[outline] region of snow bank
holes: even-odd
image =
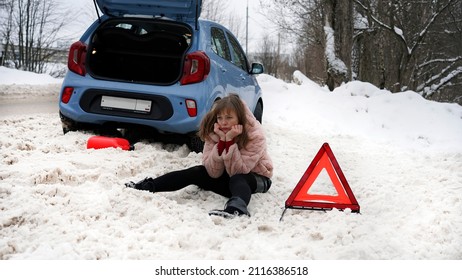
[[[63,79],[54,78],[47,74],[40,74],[29,72],[22,71],[1,66],[0,67],[0,84],[5,85],[35,85],[52,84],[61,83]]]
[[[38,97],[48,97],[52,96],[57,97],[59,94],[59,90],[63,79],[54,78],[46,74],[39,74],[12,69],[0,66],[0,101],[6,102],[11,101],[25,99],[35,99]]]

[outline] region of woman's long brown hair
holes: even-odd
[[[235,94],[232,94],[228,96],[216,101],[211,110],[205,116],[202,120],[198,134],[202,141],[210,140],[210,134],[214,132],[214,125],[217,121],[217,117],[219,113],[229,111],[234,111],[236,114],[238,119],[238,123],[243,126],[243,132],[234,139],[240,148],[245,147],[248,142],[248,135],[246,130],[246,126],[247,122],[245,104],[240,100],[239,96]]]

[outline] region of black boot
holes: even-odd
[[[146,177],[146,178],[136,183],[132,181],[125,183],[125,186],[129,188],[132,188],[138,190],[142,190],[146,191],[155,192],[154,180],[152,178],[148,177]]]
[[[249,217],[250,217],[250,213],[248,212],[246,203],[240,197],[234,196],[236,197],[231,197],[226,204],[224,210],[213,210],[209,212],[209,215],[221,216],[225,218],[233,218],[237,216],[241,216],[245,215]]]

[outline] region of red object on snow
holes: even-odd
[[[360,211],[360,207],[331,149],[328,143],[324,143],[287,200],[285,204],[285,209],[280,219],[281,220],[287,208],[321,210],[326,210],[335,208],[341,210],[349,208],[352,212],[359,213]],[[324,169],[326,171],[337,193],[336,195],[324,194],[310,194],[309,190],[318,176]]]
[[[87,149],[92,149],[113,148],[120,148],[123,150],[133,150],[134,148],[129,142],[127,139],[121,138],[117,138],[101,136],[93,136],[88,139],[87,144]]]

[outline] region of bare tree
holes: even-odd
[[[354,0],[358,12],[363,15],[367,24],[358,31],[359,48],[364,49],[368,44],[369,50],[373,45],[376,52],[360,59],[360,65],[366,64],[365,60],[378,62],[382,63],[378,69],[359,69],[358,78],[362,80],[368,81],[371,74],[380,75],[382,79],[381,85],[396,91],[400,91],[408,89],[417,91],[427,98],[431,97],[443,101],[457,101],[459,97],[454,93],[460,92],[462,80],[462,15],[461,0],[406,1]],[[444,98],[436,98],[432,95],[447,96]]]
[[[263,64],[265,68],[265,72],[276,77],[278,76],[278,72],[280,65],[281,59],[279,49],[279,44],[274,42],[270,39],[270,37],[267,33],[262,39],[258,53],[256,55],[255,60],[259,61]]]
[[[299,60],[303,65],[304,72],[313,79],[326,84],[332,89],[344,82],[351,80],[351,50],[353,43],[353,6],[351,2],[338,0],[274,0],[272,5],[268,5],[264,6],[274,18],[280,28],[296,36],[298,44],[296,51],[303,59]]]
[[[8,55],[10,52],[10,47],[12,44],[11,40],[13,29],[13,20],[14,0],[11,1],[3,0],[0,3],[0,15],[5,19],[0,25],[0,33],[3,38],[0,43],[4,45],[3,53],[1,55],[0,66],[5,66],[9,58]]]
[[[18,68],[41,73],[44,65],[56,51],[53,48],[58,31],[64,26],[64,18],[55,12],[57,3],[53,0],[18,0],[17,18],[19,55],[18,60]]]
[[[293,73],[297,68],[293,64],[290,55],[285,53],[280,52],[285,39],[282,34],[278,34],[276,41],[268,34],[265,34],[260,42],[260,43],[256,52],[249,55],[253,61],[257,61],[263,64],[265,68],[265,73],[286,81],[291,81],[293,77]]]
[[[220,23],[225,23],[228,18],[225,12],[228,8],[229,3],[227,1],[211,0],[203,0],[202,6],[201,17],[202,17],[206,19]]]
[[[462,0],[342,0],[274,0],[272,4],[264,6],[282,29],[297,36],[296,60],[300,70],[314,80],[328,84],[330,89],[353,77],[393,91],[414,90],[426,97],[441,101],[457,102],[462,103]]]
[[[244,39],[243,36],[244,32],[243,31],[245,27],[243,19],[235,14],[230,12],[229,5],[229,1],[219,0],[204,0],[202,6],[201,17],[221,24],[227,27],[240,41]]]
[[[351,80],[351,53],[353,42],[353,5],[350,1],[338,0],[328,0],[326,1],[322,1],[321,7],[325,11],[324,16],[325,48],[327,64],[327,84],[330,90],[332,90],[343,83]]]
[[[57,3],[53,0],[2,0],[3,7],[7,7],[2,13],[8,16],[0,22],[2,29],[2,34],[5,39],[5,45],[6,53],[10,54],[9,59],[14,62],[16,68],[40,73],[44,71],[44,66],[48,61],[57,51],[54,46],[61,30],[66,23],[66,17],[58,12]]]

